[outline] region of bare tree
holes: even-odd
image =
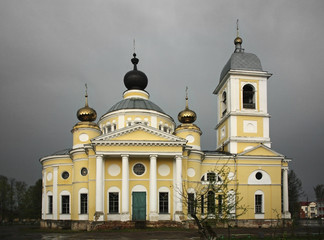
[[[242,199],[237,191],[238,183],[235,179],[235,176],[230,176],[230,168],[225,164],[220,164],[220,167],[216,167],[203,176],[200,182],[185,182],[183,188],[181,195],[183,199],[183,202],[188,212],[188,218],[192,218],[198,227],[198,229],[201,239],[216,239],[217,235],[213,228],[220,226],[226,227],[230,230],[236,219],[246,213],[247,209],[244,205],[239,205]]]

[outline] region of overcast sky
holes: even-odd
[[[99,118],[114,104],[122,99],[124,89],[123,78],[126,72],[132,69],[133,38],[136,38],[136,52],[140,61],[137,67],[148,75],[149,82],[147,88],[152,100],[177,121],[177,113],[184,109],[185,86],[189,87],[189,106],[198,114],[197,125],[203,130],[202,147],[206,150],[214,150],[216,145],[216,96],[212,94],[219,81],[220,72],[234,50],[233,40],[236,36],[236,19],[240,20],[240,34],[246,52],[254,53],[260,58],[263,69],[273,74],[268,83],[268,107],[270,115],[270,134],[273,149],[293,159],[290,166],[301,180],[310,200],[314,198],[313,186],[324,183],[324,159],[322,154],[324,133],[323,121],[324,83],[323,71],[324,53],[324,1],[282,1],[197,1],[183,0],[161,1],[148,1],[44,0],[0,0],[0,63],[1,151],[0,174],[33,184],[42,175],[39,158],[72,146],[71,129],[77,121],[76,111],[84,105],[84,84],[88,82],[89,105],[96,109]]]

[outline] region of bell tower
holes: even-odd
[[[237,35],[234,41],[235,49],[233,53],[221,72],[219,82],[213,93],[217,96],[217,103],[218,109],[216,130],[217,138],[217,144],[216,149],[220,151],[225,151],[234,154],[240,153],[261,144],[271,147],[269,132],[269,116],[267,106],[267,81],[271,74],[263,70],[259,58],[254,54],[250,53],[246,53],[242,47],[242,39]]]

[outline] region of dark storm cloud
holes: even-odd
[[[97,110],[99,117],[120,99],[125,88],[122,81],[124,74],[132,68],[130,61],[133,49],[132,42],[136,37],[136,51],[140,60],[138,67],[147,74],[149,81],[148,89],[152,100],[175,119],[184,106],[185,86],[189,87],[189,106],[198,113],[197,123],[203,131],[202,141],[203,149],[215,149],[216,98],[212,93],[218,82],[221,71],[234,49],[235,27],[236,19],[240,18],[240,33],[245,51],[255,53],[261,60],[263,68],[273,74],[268,83],[268,99],[270,118],[270,134],[274,149],[293,159],[291,166],[302,180],[306,193],[312,198],[314,185],[324,182],[321,149],[324,134],[322,125],[323,119],[324,82],[321,72],[323,66],[324,46],[321,42],[324,38],[323,19],[324,1],[133,1],[43,1],[21,1],[5,0],[0,2],[0,78],[1,84],[0,97],[2,136],[0,174],[32,183],[41,176],[41,167],[38,161],[40,157],[71,146],[72,140],[70,130],[77,121],[75,114],[78,108],[84,106],[84,82],[89,84],[89,104]]]

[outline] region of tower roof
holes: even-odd
[[[231,70],[236,70],[257,71],[263,71],[262,68],[261,63],[259,59],[255,54],[249,53],[245,53],[244,48],[243,50],[242,45],[243,41],[241,37],[239,37],[238,30],[238,21],[237,23],[237,36],[234,40],[235,49],[233,53],[221,72],[220,77],[220,82],[221,82],[225,75]]]
[[[220,81],[222,80],[227,73],[231,70],[238,70],[257,71],[263,71],[262,68],[261,63],[259,59],[255,54],[242,52],[234,52],[224,67],[220,75]]]

